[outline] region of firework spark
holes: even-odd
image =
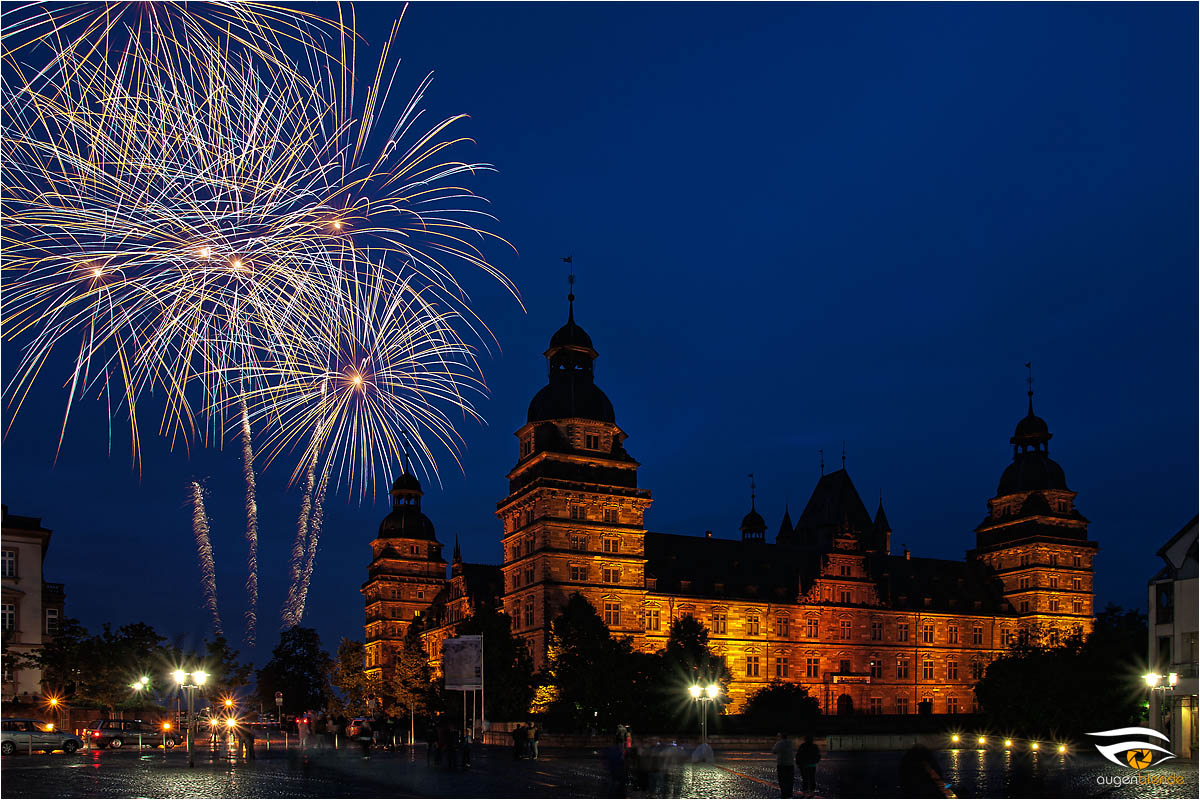
[[[217,591],[213,551],[210,538],[209,523],[205,509],[204,498],[205,490],[198,481],[192,481],[193,531],[196,542],[198,558],[202,576],[203,593],[206,605],[212,617],[214,633],[219,636],[223,634],[217,599]]]

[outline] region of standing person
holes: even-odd
[[[777,763],[777,774],[781,798],[791,798],[793,795],[797,749],[793,740],[786,732],[780,732],[772,750],[776,757]]]
[[[462,759],[463,767],[466,768],[470,767],[471,748],[473,743],[473,738],[470,728],[464,734],[462,742]]]
[[[371,723],[368,718],[364,718],[357,729],[357,740],[361,747],[363,758],[369,758],[373,739],[373,731]]]
[[[535,726],[530,729],[532,730],[531,741],[531,749],[532,759],[537,760],[539,756],[540,728]]]
[[[300,742],[301,751],[306,751],[308,746],[311,735],[311,722],[308,714],[298,719],[297,724]]]
[[[626,773],[624,759],[625,750],[623,737],[618,735],[603,753],[607,774],[607,797],[622,798],[626,796]]]
[[[813,797],[815,793],[815,781],[817,765],[821,758],[820,750],[813,740],[813,736],[810,734],[805,737],[804,743],[796,750],[796,762],[800,769],[802,785],[802,797]]]

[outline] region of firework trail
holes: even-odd
[[[214,560],[209,531],[209,525],[204,503],[204,490],[199,482],[192,480],[193,528],[202,578],[205,603],[212,616],[214,633],[219,636],[223,634],[217,601],[217,592]]]
[[[252,433],[248,409],[244,396],[239,396],[244,475],[246,486],[246,538],[248,545],[248,577],[245,585],[248,605],[245,615],[246,626],[245,637],[247,645],[254,646],[256,639],[258,592],[258,543],[256,481],[253,464],[254,456],[252,441]]]
[[[305,475],[304,492],[302,498],[296,533],[289,561],[289,584],[287,597],[282,616],[284,629],[299,625],[301,613],[300,595],[303,572],[309,537],[309,530],[315,484],[316,453],[309,460]],[[315,430],[314,438],[318,437]]]
[[[324,514],[323,510],[328,482],[328,471],[322,475],[313,501],[309,529],[309,534],[304,567],[297,596],[297,606],[296,619],[297,625],[302,618],[306,607],[307,596],[313,571],[318,544],[323,525]]]

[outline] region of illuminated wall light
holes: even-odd
[[[1013,743],[1011,739],[1005,739],[1004,744],[1005,748],[1011,748]]]
[[[986,743],[986,737],[980,735],[977,739],[977,743],[980,745],[985,745]]]
[[[1065,753],[1067,749],[1065,745],[1060,744],[1058,747],[1058,751],[1061,755],[1061,753]]]
[[[1040,746],[1038,742],[1032,742],[1030,746],[1032,750],[1036,751],[1040,749]]]
[[[951,737],[951,741],[954,743],[959,743],[961,737],[957,734],[953,734]]]

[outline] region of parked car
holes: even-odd
[[[91,747],[100,749],[107,748],[118,749],[129,744],[139,744],[139,734],[141,743],[153,746],[164,744],[167,749],[173,748],[177,740],[177,734],[173,725],[170,730],[164,730],[162,723],[156,723],[139,720],[95,720],[83,733],[83,738]]]
[[[74,752],[83,746],[80,738],[70,733],[56,730],[54,726],[40,720],[28,719],[15,719],[5,718],[0,724],[0,753],[6,756],[14,753],[19,748],[50,752],[54,750],[61,750],[69,754]]]
[[[349,722],[345,729],[345,734],[348,739],[354,739],[358,738],[362,729],[371,727],[369,718],[363,717],[356,717]]]

